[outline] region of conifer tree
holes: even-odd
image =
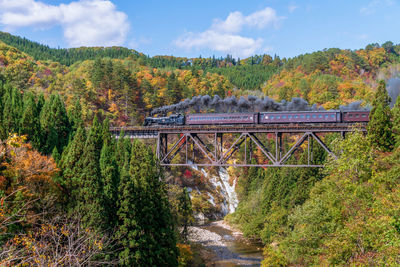
[[[94,86],[96,87],[100,87],[102,81],[104,76],[104,65],[101,59],[102,58],[97,58],[94,62],[91,75],[91,80]]]
[[[40,113],[45,103],[45,99],[43,93],[41,93],[38,95],[37,104],[37,110],[40,115]]]
[[[22,94],[16,88],[12,88],[10,85],[6,84],[5,87],[5,93],[3,99],[3,120],[2,122],[5,133],[4,132],[5,138],[10,133],[19,133],[22,114]]]
[[[61,99],[58,95],[52,95],[49,100],[45,101],[45,103],[41,111],[40,116],[40,121],[42,136],[42,151],[46,154],[50,154],[56,145],[58,150],[58,151],[62,153],[64,147],[67,143],[69,139],[70,125],[67,114],[64,104]]]
[[[61,156],[57,149],[57,146],[55,146],[53,150],[51,155],[52,155],[53,158],[57,165],[59,164]]]
[[[85,226],[97,230],[101,230],[105,228],[105,223],[104,219],[105,213],[103,195],[103,186],[101,176],[99,160],[102,147],[101,125],[99,123],[96,116],[94,117],[93,124],[88,135],[83,152],[82,173],[79,181],[79,195],[77,201],[77,207],[76,211],[82,215],[82,220]]]
[[[5,93],[4,84],[5,83],[3,79],[4,79],[2,75],[0,73],[0,140],[4,139],[7,137],[2,135],[5,135],[5,129],[3,123],[3,116],[4,102],[3,98]]]
[[[394,141],[392,130],[392,122],[391,120],[392,116],[390,108],[390,98],[386,90],[386,86],[384,81],[380,81],[373,102],[373,107],[370,113],[370,120],[368,126],[368,136],[370,141],[372,145],[379,149],[383,151],[390,151],[393,149]]]
[[[23,112],[21,120],[20,134],[25,134],[31,142],[34,148],[39,149],[41,140],[40,133],[39,115],[34,95],[31,93],[27,93],[24,98],[23,108]]]
[[[185,188],[187,187],[183,188],[181,193],[178,198],[179,204],[178,211],[180,216],[180,221],[178,221],[179,226],[182,227],[181,235],[184,240],[186,240],[188,235],[188,227],[192,222],[194,220],[193,216],[193,212],[190,198],[187,189]]]
[[[116,152],[115,157],[116,155],[116,161],[120,171],[121,171],[124,165],[126,159],[129,162],[131,150],[131,143],[129,139],[127,138],[125,138],[125,134],[123,130],[122,130],[118,139],[116,146]]]
[[[121,265],[128,266],[177,266],[177,255],[176,242],[173,223],[165,190],[161,177],[161,170],[151,150],[142,143],[134,139],[132,146],[132,152],[130,160],[129,175],[126,175],[126,165],[123,169],[119,189],[119,206],[118,215],[120,226],[119,224],[117,235],[123,247],[119,255]]]
[[[115,145],[110,134],[109,129],[108,119],[103,122],[103,146],[101,150],[100,159],[100,168],[103,187],[104,199],[105,216],[107,227],[111,229],[116,225],[117,199],[119,178],[118,168],[115,157]]]
[[[393,118],[393,133],[395,141],[395,146],[397,149],[400,145],[400,97],[398,97],[394,106],[392,110]]]
[[[53,118],[54,127],[57,134],[57,139],[58,137],[56,144],[57,147],[59,152],[61,152],[68,142],[71,129],[70,124],[65,107],[65,106],[59,95],[56,95],[55,99],[51,108],[53,113],[54,114],[52,120]]]
[[[68,111],[68,117],[71,124],[72,131],[75,132],[79,128],[77,127],[83,126],[82,111],[82,107],[78,98],[76,100],[72,106]]]
[[[63,186],[65,186],[68,197],[68,206],[71,211],[76,205],[76,201],[79,197],[80,190],[80,186],[82,183],[81,179],[83,167],[83,154],[86,141],[86,133],[84,127],[79,127],[72,140],[67,147],[63,152],[60,162],[60,167],[63,171],[62,175],[64,180]]]

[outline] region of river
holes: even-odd
[[[217,221],[209,224],[197,226],[193,226],[189,228],[189,240],[194,243],[200,245],[199,248],[202,252],[201,254],[206,266],[260,266],[262,258],[262,248],[261,244],[252,243],[243,238],[242,234],[238,231],[233,229],[223,221]]]

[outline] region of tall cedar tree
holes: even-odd
[[[18,89],[14,88],[7,84],[5,86],[5,93],[3,97],[3,120],[2,122],[4,130],[2,138],[6,138],[9,133],[18,133],[20,129],[20,125],[22,114],[23,105],[22,96]]]
[[[42,136],[42,152],[48,154],[52,152],[55,146],[57,146],[57,150],[62,153],[64,147],[68,142],[71,128],[65,107],[63,102],[58,95],[52,95],[49,100],[45,101],[45,103],[41,111],[40,116],[40,121]]]
[[[5,139],[5,137],[3,137],[3,135],[5,132],[4,126],[3,123],[3,109],[4,107],[3,98],[5,94],[5,87],[4,89],[5,82],[3,77],[0,73],[0,140],[3,139]]]
[[[72,106],[69,108],[68,112],[68,116],[69,120],[72,125],[73,132],[76,132],[77,128],[82,126],[83,127],[82,111],[82,107],[79,99],[76,99]]]
[[[106,227],[110,229],[114,228],[116,224],[117,200],[119,177],[118,168],[115,157],[115,145],[109,131],[109,122],[107,118],[103,124],[103,131],[102,135],[103,139],[103,146],[101,150],[100,159],[100,168],[103,187],[104,197],[104,205],[105,211]]]
[[[132,152],[129,167],[129,175],[126,174],[127,170],[126,163],[121,176],[119,191],[119,205],[118,216],[120,225],[118,229],[117,235],[122,244],[123,248],[119,255],[121,265],[128,266],[177,266],[177,258],[178,254],[176,246],[176,238],[174,232],[174,226],[164,185],[162,181],[161,170],[155,159],[151,149],[139,141],[135,140],[132,145]]]
[[[123,167],[126,160],[129,162],[131,150],[131,143],[129,139],[130,138],[125,138],[125,134],[123,130],[122,130],[120,134],[119,138],[117,142],[116,157],[116,161],[119,168],[120,173],[121,172]]]
[[[98,121],[96,115],[88,135],[85,145],[82,158],[83,158],[82,173],[79,182],[79,195],[77,201],[77,209],[76,211],[82,215],[82,220],[85,226],[97,230],[103,230],[106,226],[104,219],[105,214],[103,194],[103,186],[101,176],[99,161],[103,142],[102,137],[102,128]]]
[[[392,110],[393,118],[393,132],[395,140],[395,146],[396,148],[400,147],[400,97],[398,97],[396,101],[395,105]]]
[[[379,149],[383,151],[390,151],[393,149],[394,141],[392,130],[392,120],[391,122],[392,114],[390,108],[390,104],[391,100],[386,90],[386,84],[382,79],[379,83],[373,102],[373,107],[370,113],[370,120],[368,126],[368,136],[370,141],[372,145]]]
[[[23,112],[21,120],[20,134],[28,135],[27,136],[32,145],[35,149],[39,149],[41,142],[40,130],[39,117],[39,111],[36,103],[35,96],[30,92],[25,94],[23,106]]]
[[[83,157],[84,149],[86,141],[86,133],[84,128],[80,126],[74,136],[74,137],[63,152],[62,154],[61,161],[59,165],[62,170],[63,182],[62,186],[64,187],[67,197],[67,205],[70,211],[73,211],[76,205],[76,200],[79,198],[82,172],[83,170]]]
[[[192,214],[193,214],[192,206],[189,194],[185,186],[180,194],[178,198],[179,204],[178,211],[180,216],[179,217],[178,225],[182,227],[181,236],[186,242],[188,235],[188,226],[193,222],[193,218]]]

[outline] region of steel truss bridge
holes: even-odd
[[[324,167],[314,163],[314,151],[316,146],[320,146],[331,156],[336,157],[324,142],[325,135],[329,133],[340,133],[344,139],[346,133],[358,128],[362,131],[366,132],[366,124],[340,123],[333,124],[283,124],[261,125],[206,125],[162,126],[110,128],[111,133],[118,138],[122,130],[127,138],[152,138],[157,139],[156,154],[162,166],[202,166],[225,167],[233,166],[238,167]],[[307,158],[301,160],[290,160],[299,152],[306,152]],[[239,157],[234,157],[236,153]]]

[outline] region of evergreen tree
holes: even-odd
[[[95,88],[96,87],[100,87],[104,77],[104,65],[101,59],[102,58],[97,58],[94,62],[91,75],[91,80]]]
[[[83,154],[86,141],[86,133],[84,127],[79,127],[72,141],[68,144],[67,148],[63,151],[60,163],[59,165],[63,172],[62,174],[64,181],[63,186],[65,187],[68,197],[68,206],[71,211],[76,205],[76,201],[79,197],[80,190],[80,186],[82,183],[81,179],[83,167]]]
[[[4,78],[0,73],[0,140],[4,139],[7,137],[2,135],[5,135],[5,129],[3,123],[3,114],[4,104],[4,100],[3,98],[5,94],[5,90],[4,85],[5,83]]]
[[[5,93],[3,99],[3,120],[2,122],[4,130],[3,137],[7,137],[9,133],[19,133],[23,107],[22,104],[22,94],[16,88],[12,88],[10,85],[6,84],[5,87]]]
[[[393,118],[393,132],[395,140],[395,146],[396,148],[400,146],[400,97],[398,97],[394,106],[392,110]]]
[[[121,265],[128,266],[177,266],[177,255],[176,242],[173,223],[165,190],[161,177],[161,171],[150,149],[135,139],[132,145],[132,151],[129,170],[129,175],[126,174],[127,169],[125,163],[121,177],[119,189],[119,206],[118,215],[120,226],[119,224],[117,235],[123,247],[119,255]]]
[[[85,226],[97,230],[101,230],[106,227],[104,219],[105,213],[103,195],[103,187],[99,162],[102,145],[101,126],[98,121],[96,115],[88,135],[83,152],[82,173],[79,182],[79,193],[76,210],[78,212],[82,215],[82,220]]]
[[[45,103],[45,99],[43,93],[41,93],[38,95],[37,104],[37,111],[40,115],[40,113]]]
[[[53,123],[55,130],[57,134],[57,140],[56,145],[59,152],[61,152],[68,142],[71,129],[70,124],[65,107],[65,106],[59,95],[56,95],[54,102],[51,108],[53,113]]]
[[[42,136],[42,152],[47,154],[51,153],[55,146],[57,146],[58,151],[62,152],[65,145],[68,143],[70,131],[71,130],[70,125],[67,114],[64,104],[58,95],[52,95],[49,100],[46,101],[41,111],[40,116],[40,121]]]
[[[103,124],[103,145],[100,156],[100,168],[103,187],[104,197],[104,202],[106,223],[108,228],[112,229],[116,224],[117,200],[119,177],[118,168],[115,157],[115,146],[113,141],[109,132],[109,124],[107,119]]]
[[[182,228],[181,235],[184,240],[187,240],[188,232],[188,226],[192,223],[194,219],[192,214],[193,214],[192,206],[191,202],[190,197],[186,188],[187,187],[183,188],[181,193],[178,198],[179,204],[178,210],[180,219],[180,221],[178,221],[178,225]]]
[[[129,139],[130,138],[125,138],[125,134],[123,130],[122,130],[118,139],[116,146],[116,161],[120,171],[121,171],[124,165],[125,161],[130,159],[131,147],[131,143]]]
[[[78,128],[78,127],[83,126],[82,112],[82,108],[79,99],[76,99],[76,100],[72,106],[68,111],[68,117],[72,128],[75,133]]]
[[[61,156],[57,149],[57,146],[55,146],[52,152],[52,156],[57,165],[59,164]]]
[[[21,120],[20,134],[24,134],[28,136],[28,140],[30,140],[34,148],[39,149],[41,139],[40,132],[39,115],[34,95],[31,93],[27,93],[24,98],[23,108],[23,112]]]
[[[391,151],[394,144],[394,140],[392,132],[392,122],[391,120],[392,116],[390,108],[390,98],[386,90],[386,86],[384,81],[380,81],[378,88],[373,101],[373,107],[370,113],[370,120],[368,126],[368,136],[370,141],[372,145],[379,149],[383,151]]]

